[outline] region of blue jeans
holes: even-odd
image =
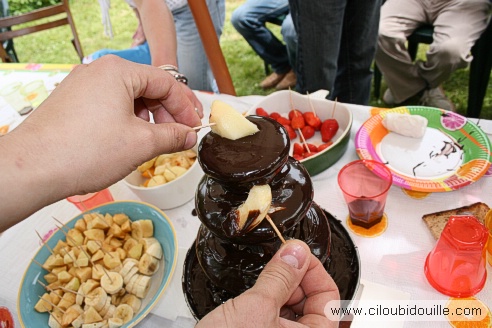
[[[288,72],[291,68],[295,66],[290,60],[295,60],[296,45],[291,43],[296,41],[296,35],[292,20],[288,17],[289,9],[288,0],[273,0],[269,1],[261,0],[248,0],[232,13],[231,19],[231,23],[250,45],[253,49],[267,64],[271,65],[274,72],[281,74]],[[287,46],[282,43],[265,25],[267,22],[282,25],[282,34]],[[295,52],[291,53],[287,50],[292,50]]]
[[[313,92],[321,89],[330,90],[329,98],[348,103],[367,105],[369,103],[372,74],[371,66],[374,58],[376,48],[381,4],[381,0],[289,0],[292,18],[298,35],[297,69],[298,73],[296,90],[302,93]]]
[[[191,89],[218,92],[218,89],[216,84],[210,67],[193,17],[191,11],[187,5],[172,12],[176,29],[177,39],[177,59],[180,72],[184,74],[189,80],[188,84]],[[151,56],[148,44],[146,43],[129,49],[121,50],[102,49],[90,55],[90,59],[94,60],[106,54],[113,54],[131,61],[151,65]],[[218,37],[220,38],[222,32],[225,19],[225,0],[207,0],[207,5]],[[166,34],[166,31],[161,32]]]

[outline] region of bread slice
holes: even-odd
[[[470,205],[454,209],[442,211],[424,215],[422,218],[431,232],[431,233],[436,240],[439,239],[440,235],[448,221],[450,216],[457,215],[473,215],[483,224],[487,213],[490,209],[488,205],[482,202],[478,202]]]

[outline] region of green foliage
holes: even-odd
[[[104,28],[101,22],[101,13],[98,1],[92,0],[72,0],[70,3],[76,26],[84,51],[86,55],[102,48],[124,49],[130,46],[132,37],[137,25],[134,13],[124,1],[111,1],[110,16],[115,37],[111,39],[104,35]],[[226,18],[223,35],[220,40],[221,46],[238,96],[257,95],[266,95],[276,90],[263,91],[258,84],[265,78],[264,64],[260,57],[256,55],[248,44],[235,30],[230,22],[230,14],[245,0],[226,0]],[[70,40],[72,39],[69,26],[64,26],[30,35],[15,40],[15,48],[21,62],[44,63],[80,63]],[[466,115],[468,91],[468,83],[469,69],[462,69],[455,72],[444,85],[445,92],[456,105],[459,113]],[[481,115],[482,118],[492,119],[492,79],[490,79]],[[55,0],[9,0],[10,4],[50,2]],[[385,107],[384,103],[374,98],[371,93],[372,98],[370,104],[377,107]],[[422,45],[419,49],[419,57],[425,56],[426,45]],[[272,26],[276,34],[280,32],[277,26]],[[386,89],[383,79],[382,92]]]
[[[9,9],[11,14],[16,15],[27,12],[47,6],[53,5],[60,2],[60,0],[9,0]]]

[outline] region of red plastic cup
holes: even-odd
[[[385,165],[379,162],[370,160],[358,160],[345,165],[340,171],[338,175],[338,183],[342,191],[349,210],[349,214],[352,224],[364,227],[369,228],[378,223],[382,220],[383,215],[388,192],[392,184],[392,173]]]
[[[441,234],[440,238],[432,251],[428,255],[425,263],[424,270],[426,277],[429,282],[435,289],[444,294],[453,297],[469,297],[474,295],[482,289],[486,281],[486,245],[488,237],[488,230],[473,216],[452,216],[449,220]]]
[[[107,188],[101,191],[84,195],[78,195],[72,196],[67,198],[67,200],[76,206],[79,210],[84,211],[91,209],[97,206],[108,202],[112,202],[114,200],[111,193]]]
[[[489,210],[489,211],[486,216],[485,225],[488,230],[489,233],[487,245],[487,260],[490,266],[491,265],[492,267],[492,210]]]

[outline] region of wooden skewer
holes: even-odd
[[[92,261],[91,257],[84,249],[81,245],[77,245],[75,241],[69,236],[68,235],[64,230],[57,226],[60,230],[65,235],[67,239],[70,239],[75,246],[76,247],[77,247],[86,255],[88,259],[95,268],[95,263]],[[105,270],[104,266],[101,266],[101,267],[111,282],[112,283],[113,283],[112,279],[109,275],[107,271]]]
[[[32,259],[30,260],[39,266],[43,269],[49,271],[48,269],[43,266],[43,265],[34,259]]]
[[[42,298],[42,296],[38,295],[39,298],[51,305],[55,308],[57,309],[64,314],[65,314],[65,311],[56,305],[51,302],[47,300]]]
[[[148,175],[149,173],[150,178],[153,178],[153,174],[150,172],[151,171],[147,169],[146,171]]]
[[[45,247],[46,245],[46,247],[52,255],[55,255],[54,252],[47,243],[44,242],[41,236],[37,230],[35,230],[35,231],[41,242]]]
[[[311,110],[315,116],[316,118],[317,116],[317,115],[313,105],[309,96],[309,92],[307,92],[308,101],[310,106]]]
[[[112,258],[114,258],[114,257],[111,253],[104,249],[103,248],[103,243],[99,240],[93,240],[102,248],[100,248],[102,252],[108,255]]]
[[[49,316],[52,316],[57,323],[62,327],[63,326],[61,322],[57,319],[55,315],[53,315],[52,311],[49,311],[43,303],[42,305],[46,311],[51,315]]]
[[[335,111],[337,103],[337,98],[335,98],[334,104],[332,112],[332,116],[331,116],[333,119]]]
[[[302,132],[301,129],[297,129],[298,132],[300,136],[301,141],[304,147],[307,151],[308,153],[312,153],[311,152],[309,148]],[[291,93],[293,92],[291,90],[289,86],[289,97],[291,105],[291,109],[294,110],[295,110]],[[297,111],[296,111],[293,113],[297,116],[298,115]]]
[[[286,243],[285,239],[283,237],[278,229],[269,215],[267,213],[266,218],[271,225],[272,227],[275,231],[282,242],[282,243]]]
[[[59,286],[56,288],[55,289],[51,288],[42,282],[38,279],[37,282],[42,285],[45,289],[49,291],[53,291],[56,289],[60,289],[66,292],[72,293],[78,295],[85,297],[87,297],[88,296],[70,289],[60,286]]]
[[[216,125],[216,123],[208,123],[210,124],[206,124],[199,126],[194,127],[191,129],[198,130],[202,128],[208,127]]]

